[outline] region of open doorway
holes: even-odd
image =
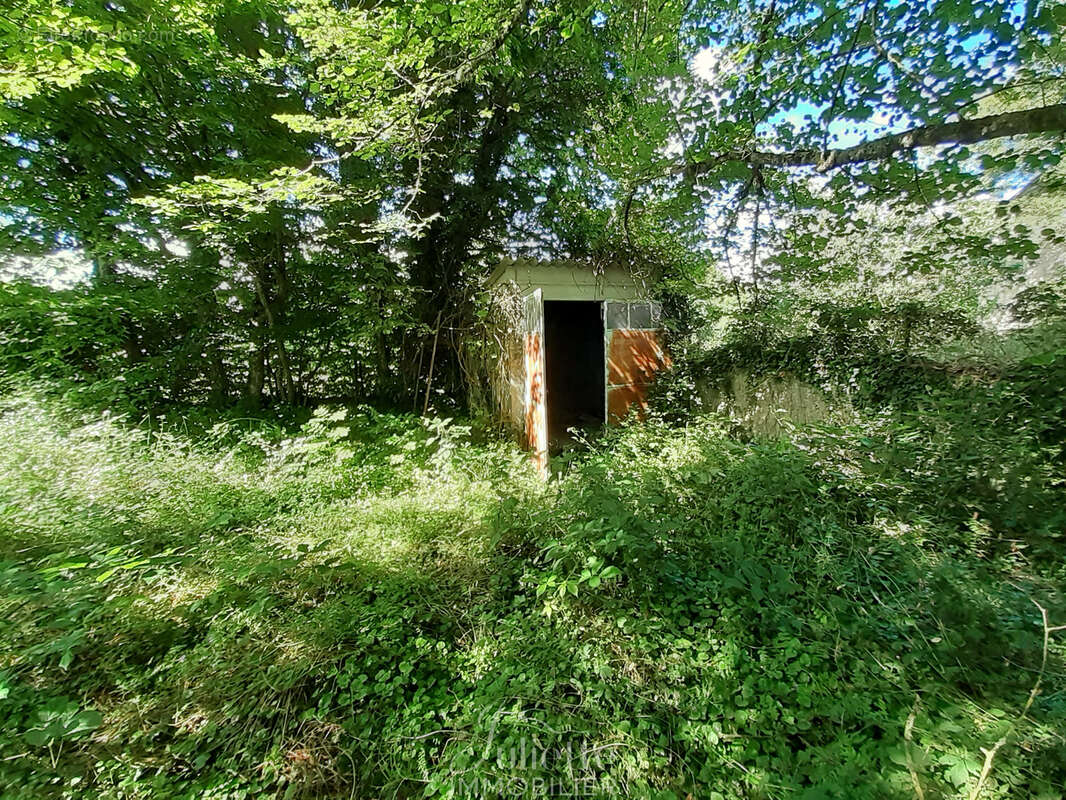
[[[545,375],[549,448],[558,451],[571,443],[572,438],[567,432],[571,427],[589,431],[600,427],[605,421],[605,394],[604,327],[600,301],[544,301]]]

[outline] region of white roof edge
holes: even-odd
[[[488,277],[486,285],[491,287],[507,279],[518,281],[520,271],[531,273],[535,270],[567,270],[571,273],[569,283],[589,285],[602,285],[605,281],[609,283],[618,283],[619,272],[625,276],[624,284],[646,286],[646,281],[637,277],[626,265],[615,263],[598,266],[586,261],[574,260],[549,260],[504,258]]]

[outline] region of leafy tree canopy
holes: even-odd
[[[736,1],[547,3],[528,0],[377,2],[191,0],[33,0],[9,6],[0,14],[4,66],[0,74],[2,248],[11,255],[79,247],[94,264],[95,285],[151,294],[153,313],[126,307],[128,357],[174,363],[166,327],[188,330],[184,383],[222,397],[276,392],[290,401],[325,392],[354,357],[366,370],[344,389],[407,398],[414,390],[428,343],[442,331],[443,386],[464,381],[461,338],[476,321],[476,293],[487,271],[504,252],[623,260],[693,277],[711,260],[730,269],[737,294],[788,272],[825,271],[827,237],[860,232],[878,215],[901,236],[909,214],[936,212],[950,234],[965,199],[1040,179],[1054,185],[1066,126],[1061,33],[1066,5],[976,0],[946,3]],[[988,226],[956,240],[951,253],[988,254],[991,241],[1015,258],[1031,254],[1030,231]],[[920,254],[929,269],[942,264],[932,247]]]

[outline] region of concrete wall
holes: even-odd
[[[523,298],[513,283],[495,287],[491,294],[485,329],[487,335],[484,341],[479,341],[476,361],[478,373],[485,376],[489,387],[488,410],[495,420],[520,440],[524,439],[525,425],[525,384],[526,356],[522,317],[523,311]]]
[[[829,398],[822,390],[787,373],[769,376],[752,376],[747,370],[736,369],[718,379],[706,378],[699,381],[697,387],[705,408],[725,414],[751,430],[754,435],[770,437],[782,434],[789,428],[828,419],[831,409]]]

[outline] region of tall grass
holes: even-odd
[[[667,797],[1055,797],[1066,780],[1065,703],[1062,634],[1044,631],[1064,622],[1060,475],[1018,431],[980,429],[1029,480],[990,484],[973,470],[966,443],[919,419],[811,431],[777,442],[737,442],[711,419],[675,425],[656,422],[612,432],[545,485],[536,480],[523,455],[504,443],[478,443],[467,426],[353,409],[322,410],[297,431],[250,420],[199,419],[195,426],[145,426],[73,409],[39,393],[21,392],[3,398],[0,441],[0,791],[6,797],[472,797],[561,795]]]

